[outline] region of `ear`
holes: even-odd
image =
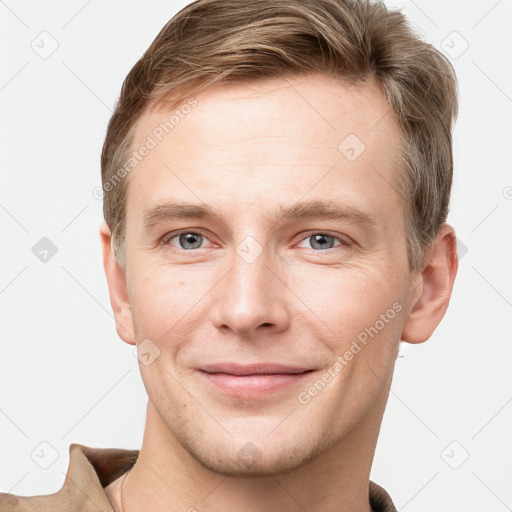
[[[108,284],[110,300],[115,319],[117,332],[122,340],[131,345],[135,345],[135,340],[131,310],[131,306],[127,290],[126,274],[119,264],[115,257],[112,245],[111,234],[110,229],[104,220],[99,228],[103,253],[103,264]]]
[[[423,270],[416,276],[411,293],[415,298],[411,301],[411,306],[405,320],[402,332],[402,340],[411,343],[420,343],[428,340],[444,316],[449,303],[458,267],[458,261],[455,231],[449,224],[442,224],[434,243],[425,252],[423,263]]]

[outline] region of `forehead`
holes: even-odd
[[[244,84],[220,84],[212,86],[194,98],[187,98],[171,111],[164,107],[171,103],[172,98],[145,111],[139,120],[135,132],[134,145],[139,146],[150,133],[157,138],[171,139],[170,132],[179,132],[184,136],[193,131],[196,136],[203,136],[205,142],[213,143],[235,138],[252,137],[259,133],[282,135],[292,134],[327,143],[339,142],[348,128],[370,145],[384,134],[390,139],[399,132],[392,110],[378,84],[374,81],[360,82],[355,86],[321,75],[313,74],[305,76],[261,80]],[[190,107],[192,101],[198,106]],[[309,124],[305,128],[304,120]]]
[[[234,85],[221,84],[211,87],[189,101],[171,111],[162,108],[144,113],[137,124],[132,151],[151,142],[152,149],[139,161],[129,177],[127,210],[140,210],[176,196],[189,200],[210,198],[213,202],[237,198],[247,204],[264,200],[275,203],[278,198],[296,199],[310,189],[313,195],[337,191],[346,198],[366,189],[366,202],[377,200],[385,206],[385,201],[400,202],[396,177],[396,158],[398,154],[399,130],[390,107],[378,85],[372,81],[351,87],[317,74],[304,77],[284,78]]]

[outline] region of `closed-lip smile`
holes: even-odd
[[[264,397],[291,387],[315,370],[301,365],[291,365],[276,363],[245,364],[230,362],[203,365],[197,369],[199,373],[214,389],[234,398],[256,399]]]

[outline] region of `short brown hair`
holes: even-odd
[[[400,161],[397,180],[405,202],[407,247],[410,270],[421,269],[424,249],[433,242],[440,226],[445,222],[448,213],[453,170],[452,149],[452,125],[457,117],[458,91],[455,71],[446,57],[414,32],[401,12],[388,10],[383,3],[362,0],[197,0],[179,11],[163,28],[144,54],[127,75],[108,128],[101,156],[104,218],[112,233],[112,243],[117,260],[125,269],[125,256],[127,171],[126,165],[137,122],[145,111],[157,107],[174,108],[214,83],[240,83],[273,78],[321,73],[353,85],[371,78],[379,84],[401,129]]]

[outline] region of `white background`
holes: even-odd
[[[91,192],[101,184],[99,158],[107,123],[124,77],[167,20],[188,2],[150,0],[134,2],[88,0],[25,2],[10,0],[0,2],[0,34],[3,56],[0,71],[1,166],[0,221],[2,240],[0,283],[1,339],[0,404],[0,490],[21,495],[48,494],[61,488],[67,468],[69,443],[76,442],[92,446],[140,448],[145,415],[146,396],[132,349],[117,337],[102,266],[98,230],[102,216],[102,204]],[[386,488],[400,511],[504,511],[512,508],[512,328],[511,245],[512,223],[511,125],[512,113],[512,0],[461,1],[419,0],[386,2],[389,7],[401,9],[426,40],[450,54],[460,85],[460,112],[454,135],[455,174],[449,222],[455,226],[462,247],[459,271],[447,316],[428,343],[404,346],[403,357],[399,358],[370,478]],[[42,237],[50,238],[58,252],[44,264],[31,251]],[[47,470],[40,467],[30,455],[43,449],[48,465],[54,454],[51,445],[57,458]],[[30,47],[43,44],[47,50],[58,43],[56,51],[44,60]]]

